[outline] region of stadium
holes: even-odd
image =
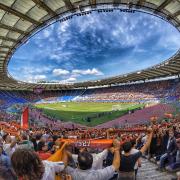
[[[135,180],[147,179],[168,180],[180,179],[180,48],[179,34],[180,28],[180,0],[175,0],[0,0],[0,133],[0,179],[5,180],[17,179],[28,180],[35,179],[52,180],[56,179],[75,180],[91,179],[96,180]],[[162,50],[157,49],[156,42],[160,35],[163,40],[158,41],[159,46],[163,46]],[[123,34],[120,44],[118,44],[118,33]],[[131,56],[137,60],[131,65]],[[128,32],[134,33],[136,36],[127,36]],[[54,46],[60,53],[53,51]],[[47,74],[50,72],[49,67],[51,67],[52,75]],[[150,38],[151,44],[146,43]],[[128,51],[133,46],[132,52]],[[153,62],[147,63],[146,59]],[[151,34],[147,33],[151,28]],[[147,50],[141,46],[147,46]],[[35,70],[39,74],[34,74]],[[170,26],[169,34],[167,33]],[[173,34],[174,36],[166,37]]]

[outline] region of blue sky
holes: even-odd
[[[17,50],[10,61],[8,69],[10,74],[16,79],[29,82],[37,82],[42,80],[63,83],[70,83],[89,80],[95,80],[117,75],[123,74],[142,69],[159,63],[173,55],[180,47],[180,33],[170,24],[156,17],[142,13],[124,13],[116,11],[112,13],[101,13],[93,12],[92,14],[85,16],[74,16],[71,20],[60,23],[56,23],[43,30],[32,38]]]

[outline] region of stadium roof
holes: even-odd
[[[16,49],[28,41],[28,39],[40,30],[45,27],[56,21],[65,21],[76,15],[85,15],[87,11],[104,9],[106,10],[116,8],[121,8],[129,12],[132,10],[144,11],[162,18],[170,23],[180,31],[180,0],[0,0],[0,89],[29,89],[31,90],[35,88],[54,89],[65,89],[78,88],[92,86],[97,86],[133,82],[143,80],[155,79],[162,77],[166,77],[180,74],[180,50],[174,56],[160,64],[140,71],[96,81],[92,81],[70,84],[32,84],[18,81],[14,79],[8,73],[8,63]]]

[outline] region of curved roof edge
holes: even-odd
[[[145,81],[151,79],[156,79],[162,77],[168,77],[180,74],[180,50],[173,56],[167,60],[159,64],[149,68],[127,74],[122,75],[100,80],[69,84],[34,84],[17,81],[10,76],[7,71],[8,63],[16,49],[26,42],[32,36],[38,32],[38,31],[56,21],[64,21],[68,20],[69,15],[85,14],[87,8],[93,10],[107,9],[111,7],[111,9],[120,7],[130,12],[134,9],[145,11],[158,16],[170,23],[180,31],[180,0],[156,0],[158,1],[150,0],[133,0],[129,1],[123,0],[58,0],[54,1],[38,0],[30,0],[25,3],[23,1],[13,0],[0,0],[0,89],[17,89],[15,90],[24,89],[31,90],[35,88],[41,88],[49,90],[62,89],[83,88],[91,86],[101,86],[106,85],[126,83],[138,81]]]

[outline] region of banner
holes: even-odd
[[[65,141],[64,143],[59,150],[58,149],[56,153],[55,153],[49,158],[46,160],[53,162],[57,162],[62,161],[63,153],[63,151],[65,147],[67,144]],[[62,179],[61,175],[56,175],[55,178],[55,180],[62,180],[63,178]]]
[[[24,129],[28,129],[29,126],[28,125],[29,112],[28,107],[26,107],[21,116],[21,128]]]
[[[80,140],[76,139],[59,139],[60,142],[65,142],[74,146],[75,147],[79,147],[94,148],[99,148],[103,149],[112,147],[113,141],[113,139],[83,139],[85,140],[78,139]]]

